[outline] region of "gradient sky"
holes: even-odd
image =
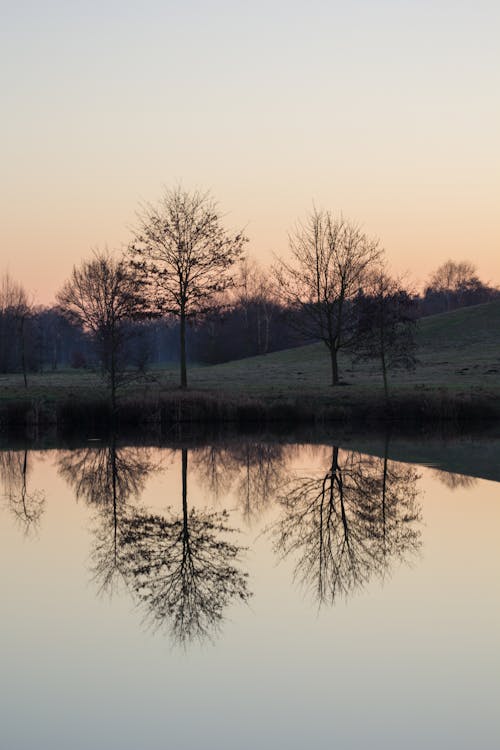
[[[2,3],[0,41],[2,102],[1,271],[7,269],[43,302],[49,302],[74,265],[94,247],[118,248],[128,241],[140,200],[156,201],[164,184],[210,189],[227,215],[228,226],[246,226],[252,255],[263,262],[287,251],[287,230],[315,204],[359,221],[368,233],[379,237],[396,272],[408,271],[419,282],[448,257],[476,262],[482,278],[500,284],[500,3],[492,0],[391,0],[230,2],[147,0],[141,2],[49,0],[45,2]]]

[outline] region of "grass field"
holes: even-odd
[[[346,355],[340,358],[340,372],[344,385],[331,388],[328,352],[322,343],[306,346],[214,366],[191,366],[188,372],[190,392],[202,397],[240,401],[258,401],[265,405],[281,403],[299,403],[316,411],[332,406],[346,414],[360,406],[383,401],[383,385],[378,363],[353,364]],[[390,391],[395,402],[453,399],[457,401],[490,404],[493,412],[500,411],[500,300],[422,319],[418,327],[418,366],[413,372],[397,371],[390,374]],[[0,376],[0,406],[18,401],[30,401],[33,405],[69,401],[82,403],[107,396],[99,374],[78,370],[70,370],[30,375],[28,390],[24,388],[21,375]],[[126,402],[132,399],[154,404],[177,393],[178,371],[174,367],[154,372],[148,381],[127,386],[120,397]]]

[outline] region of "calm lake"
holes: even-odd
[[[470,440],[416,442],[381,439],[292,445],[249,438],[196,446],[152,447],[84,440],[74,446],[40,449],[19,444],[0,448],[0,540],[2,617],[0,623],[0,746],[6,750],[56,750],[245,749],[368,748],[495,749],[500,747],[500,494],[500,443]]]

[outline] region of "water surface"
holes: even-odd
[[[499,545],[500,507],[497,482],[442,470],[442,458],[432,467],[392,460],[387,439],[372,454],[336,445],[285,445],[244,440],[198,447],[161,448],[87,442],[74,449],[16,449],[0,451],[1,532],[1,746],[10,750],[196,748],[498,748],[500,739],[498,711],[500,651]]]

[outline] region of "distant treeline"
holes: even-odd
[[[305,335],[299,325],[290,326],[290,311],[274,297],[271,286],[265,283],[266,275],[256,264],[246,264],[234,289],[219,301],[218,308],[209,315],[187,327],[186,335],[188,360],[192,362],[214,364],[256,355],[261,355],[311,342],[312,338]],[[47,307],[28,304],[27,296],[19,285],[4,277],[0,290],[0,373],[22,372],[24,366],[28,372],[41,372],[69,368],[97,368],[99,363],[92,336],[80,326],[70,322],[57,306]],[[130,323],[126,357],[131,367],[137,370],[179,362],[179,320],[168,313],[164,317]],[[457,283],[443,281],[436,273],[422,295],[412,295],[416,317],[420,317],[487,302],[499,297],[500,291],[480,281],[471,265],[467,275]]]

